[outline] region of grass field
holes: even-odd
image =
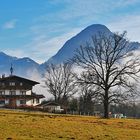
[[[24,112],[10,111],[0,110],[0,140],[73,140],[71,139],[80,140],[140,140],[140,120],[136,119],[135,120],[131,119],[111,119],[107,120],[93,117],[78,116],[58,115],[54,115],[42,113]]]

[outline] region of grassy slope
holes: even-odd
[[[6,111],[0,110],[0,140],[12,139],[13,140],[68,140],[72,139],[81,140],[131,140],[140,140],[140,120],[124,119],[110,119],[108,120],[91,117],[72,116],[60,115],[50,115],[42,113],[29,113],[13,111]]]

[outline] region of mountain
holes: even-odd
[[[45,67],[48,64],[52,63],[56,64],[61,63],[64,61],[68,60],[68,59],[73,57],[75,53],[75,50],[79,48],[81,46],[79,45],[84,45],[88,42],[92,42],[92,36],[94,36],[98,34],[100,32],[102,32],[108,35],[112,34],[112,33],[106,26],[98,24],[94,24],[90,26],[89,26],[83,30],[75,36],[70,39],[71,40],[66,41],[66,42],[60,50],[52,57],[46,62],[43,64],[41,65]]]
[[[99,32],[106,34],[104,35],[109,35],[113,34],[106,26],[98,24],[94,24],[90,26],[89,26],[83,30],[75,36],[68,40],[56,54],[57,55],[52,56],[49,60],[44,63],[40,65],[33,60],[27,57],[21,58],[13,57],[6,54],[2,52],[0,52],[0,74],[10,74],[10,71],[11,63],[13,64],[14,72],[14,74],[21,76],[23,76],[29,78],[34,76],[38,74],[43,74],[47,65],[51,63],[58,64],[68,60],[68,59],[73,57],[75,53],[75,50],[79,48],[81,44],[82,46],[86,45],[87,41],[88,43],[92,43],[92,36],[98,35]],[[134,49],[139,49],[140,47],[140,43],[136,42],[131,42],[131,46],[132,44]]]
[[[56,54],[47,61],[40,66],[42,67],[46,67],[46,65],[51,63],[56,64],[58,64],[68,60],[68,59],[73,57],[75,53],[75,50],[79,48],[82,44],[82,46],[86,45],[87,41],[88,43],[92,43],[92,37],[96,35],[97,37],[99,33],[104,33],[105,35],[109,35],[113,34],[106,26],[99,24],[94,24],[90,26],[89,26],[83,30],[75,36],[68,40]],[[136,49],[140,48],[140,43],[136,42],[131,42],[131,46],[132,44],[135,50]]]
[[[38,71],[39,67],[39,64],[34,61],[31,59],[27,57],[21,58],[13,57],[6,54],[2,52],[0,52],[0,73],[3,74],[9,75],[10,74],[10,70],[11,64],[13,65],[14,73],[15,74],[20,76],[29,77],[30,77],[33,71]]]

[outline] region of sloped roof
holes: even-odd
[[[11,75],[7,77],[4,77],[0,78],[0,82],[10,81],[14,80],[13,81],[15,80],[20,82],[24,82],[28,83],[32,85],[40,84],[40,83],[32,80],[21,77],[15,75]]]
[[[53,102],[47,102],[49,103],[40,104],[40,106],[61,106],[57,103]]]
[[[45,96],[41,94],[37,94],[33,95],[0,95],[0,99],[12,99],[10,98],[19,99],[32,99],[37,98],[35,99],[45,98]]]

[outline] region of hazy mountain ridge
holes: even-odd
[[[47,61],[41,64],[39,64],[30,58],[26,57],[22,58],[18,58],[16,57],[10,56],[2,52],[0,52],[0,72],[1,74],[5,73],[6,74],[10,74],[10,71],[11,63],[13,64],[14,72],[15,76],[16,75],[27,77],[31,77],[29,76],[34,72],[32,71],[37,72],[41,74],[43,74],[44,71],[47,65],[48,64],[52,63],[54,64],[58,64],[68,60],[68,59],[73,57],[75,53],[75,50],[79,48],[82,44],[84,46],[87,42],[92,43],[92,36],[94,36],[98,34],[99,32],[104,33],[107,35],[113,34],[106,26],[98,24],[94,24],[90,26],[89,26],[73,37],[67,41],[66,42],[58,52]],[[140,43],[138,42],[130,42],[133,46],[135,50],[139,50],[140,48]]]
[[[85,46],[87,42],[92,44],[92,37],[98,35],[100,33],[104,33],[105,35],[109,35],[113,34],[106,26],[99,24],[94,24],[90,26],[89,26],[83,30],[75,36],[70,39],[67,41],[66,42],[58,52],[47,61],[40,66],[45,67],[47,67],[45,66],[51,63],[58,64],[68,60],[68,59],[73,57],[75,53],[75,50],[78,49],[81,45],[84,46]],[[139,49],[140,47],[140,43],[138,42],[130,42],[134,47],[134,49]]]
[[[10,73],[10,68],[12,63],[14,71],[14,73],[13,74],[27,77],[29,76],[28,71],[37,70],[39,69],[39,64],[33,60],[27,57],[19,58],[11,56],[8,55],[2,52],[0,52],[0,73],[3,74],[9,75]]]
[[[50,63],[52,63],[56,64],[61,63],[66,60],[70,58],[72,58],[75,53],[75,50],[79,48],[81,45],[85,45],[88,42],[92,42],[92,36],[94,36],[98,34],[100,32],[102,32],[106,34],[112,34],[108,28],[106,26],[98,24],[94,24],[90,26],[89,26],[83,30],[75,36],[68,40],[58,52],[45,63],[43,64],[46,65]]]

